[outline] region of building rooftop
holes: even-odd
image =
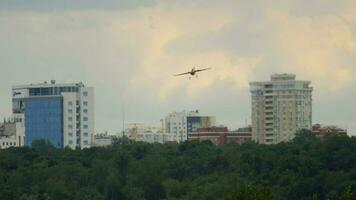
[[[52,80],[49,82],[46,81],[42,83],[33,83],[25,85],[16,85],[11,88],[14,89],[21,89],[36,88],[40,88],[57,87],[85,87],[85,86],[82,82],[74,83],[56,83],[56,81],[54,80]]]
[[[296,79],[296,75],[294,74],[274,74],[272,75],[271,76],[271,81],[281,81],[290,80],[294,80]]]

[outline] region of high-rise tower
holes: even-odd
[[[310,81],[297,81],[295,74],[273,74],[270,81],[258,82],[251,82],[250,87],[252,103],[252,132],[253,138],[256,142],[264,144],[274,144],[284,141],[288,141],[294,138],[296,132],[301,129],[311,129],[312,123],[312,89]]]

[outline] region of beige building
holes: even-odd
[[[294,74],[273,74],[270,81],[258,82],[251,82],[250,86],[252,105],[252,111],[251,115],[252,121],[252,136],[255,141],[262,144],[274,144],[285,141],[288,141],[294,138],[297,131],[301,129],[311,129],[312,125],[312,89],[310,81],[299,81]]]

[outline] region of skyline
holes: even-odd
[[[246,117],[250,123],[250,104],[249,81],[267,81],[270,75],[276,73],[295,73],[300,80],[311,80],[313,88],[313,123],[333,124],[349,129],[349,133],[356,134],[356,91],[355,87],[356,53],[356,3],[351,1],[274,1],[267,3],[257,0],[249,2],[237,1],[183,1],[107,1],[83,3],[83,1],[42,2],[38,0],[22,1],[8,1],[0,2],[0,36],[2,45],[0,47],[0,100],[0,118],[7,117],[11,115],[11,86],[54,80],[58,82],[75,82],[82,81],[87,85],[95,87],[96,132],[108,131],[118,133],[122,125],[122,104],[126,105],[126,122],[157,122],[171,112],[175,111],[199,109],[202,114],[215,115],[219,123],[234,128],[245,125]],[[172,77],[175,73],[188,70],[195,66],[214,68],[195,79]]]

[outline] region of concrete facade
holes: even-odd
[[[11,147],[19,147],[24,146],[25,132],[24,122],[24,118],[21,114],[19,115],[14,115],[13,118],[8,121],[3,122],[5,123],[0,123],[0,149],[3,149]]]
[[[289,141],[293,139],[297,131],[301,129],[311,129],[312,123],[312,89],[310,81],[300,81],[296,80],[296,76],[292,74],[273,74],[270,81],[258,82],[250,82],[251,100],[251,107],[252,127],[253,139],[257,142],[263,144],[274,144],[285,141]]]

